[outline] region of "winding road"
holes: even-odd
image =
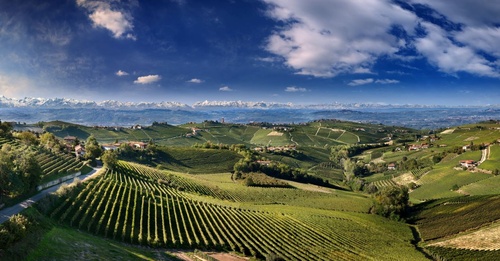
[[[74,181],[74,179],[53,186],[41,191],[37,194],[13,206],[0,210],[0,224],[6,221],[12,216],[18,213],[27,208],[34,203],[38,201],[44,197],[48,194],[56,191],[60,186],[64,184],[68,184]],[[78,176],[77,178],[83,181],[95,176],[100,173],[101,168],[95,168],[87,174]]]

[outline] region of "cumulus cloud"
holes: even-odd
[[[118,70],[115,74],[118,76],[125,76],[130,74],[126,72],[121,70]]]
[[[157,75],[148,75],[146,76],[141,76],[137,78],[138,79],[134,81],[134,83],[139,84],[148,84],[156,82],[160,80],[161,78],[161,76]]]
[[[450,40],[447,32],[437,25],[426,22],[422,22],[422,25],[428,34],[424,37],[420,38],[415,41],[415,48],[426,57],[430,63],[434,65],[444,72],[451,74],[462,71],[483,76],[498,77],[500,76],[491,65],[489,61],[480,55],[477,54],[471,47],[459,45]]]
[[[375,81],[375,83],[384,84],[396,84],[400,82],[399,80],[391,79],[379,79]]]
[[[228,92],[229,91],[233,91],[233,89],[232,89],[228,86],[222,86],[224,87],[220,87],[219,90],[220,91]]]
[[[356,86],[363,85],[375,82],[373,78],[368,78],[366,79],[359,79],[353,80],[349,83],[347,84],[350,86]]]
[[[285,92],[305,92],[308,90],[305,88],[301,87],[289,86],[291,87],[286,87],[285,90]]]
[[[121,10],[114,10],[109,3],[103,1],[87,0],[76,0],[78,6],[85,8],[89,13],[88,18],[93,22],[93,26],[97,27],[101,27],[106,29],[112,32],[114,38],[124,38],[131,39],[135,40],[136,38],[131,32],[133,29],[132,17],[127,13]]]
[[[307,1],[295,0],[263,0],[269,4],[268,16],[286,24],[270,36],[267,40],[266,49],[273,54],[283,57],[286,65],[296,70],[296,74],[310,75],[318,77],[333,77],[341,73],[352,73],[356,71],[365,71],[372,66],[379,56],[395,54],[401,47],[401,42],[389,32],[392,27],[397,26],[412,34],[418,19],[414,14],[388,1],[373,0],[361,1],[350,1],[338,0],[334,1],[316,0]]]
[[[190,83],[194,83],[198,84],[203,82],[203,80],[196,78],[192,78],[194,79],[190,79],[190,80],[186,82]]]

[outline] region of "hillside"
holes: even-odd
[[[283,189],[270,198],[284,205],[279,210],[269,205],[254,204],[247,201],[255,195],[262,198],[260,190],[238,191],[237,186],[226,176],[227,180],[224,186],[215,186],[208,183],[202,184],[195,178],[176,173],[159,171],[123,162],[116,171],[109,172],[95,180],[91,181],[80,188],[80,192],[56,207],[51,216],[64,223],[89,232],[127,242],[144,245],[189,248],[216,248],[239,252],[260,258],[272,255],[280,256],[288,260],[318,260],[370,258],[379,259],[410,257],[414,260],[424,259],[423,255],[414,249],[410,242],[412,237],[410,229],[403,224],[395,222],[388,222],[380,217],[351,211],[363,211],[362,205],[370,206],[366,199],[347,192],[333,191],[328,193],[320,192],[309,192],[298,189]],[[301,198],[311,200],[315,197],[323,198],[323,204],[327,203],[337,210],[326,211],[304,206],[296,206],[287,204]],[[288,195],[293,195],[296,199],[291,201]],[[158,183],[158,179],[168,181]],[[406,249],[401,257],[401,249]]]
[[[126,243],[163,249],[206,250],[203,255],[210,255],[211,251],[236,253],[261,259],[280,257],[286,260],[409,260],[441,259],[454,260],[496,260],[500,255],[500,248],[496,240],[500,218],[497,212],[499,189],[500,125],[493,121],[484,122],[435,131],[423,132],[399,127],[326,120],[301,124],[274,125],[263,123],[246,125],[208,121],[175,126],[160,124],[123,129],[88,127],[61,122],[45,123],[43,128],[62,137],[73,134],[82,139],[92,134],[101,141],[151,140],[156,144],[151,148],[140,150],[130,149],[124,154],[119,151],[117,155],[122,159],[114,168],[97,177],[53,198],[40,209],[53,224],[50,231],[57,234],[66,229],[78,229],[83,235],[71,234],[75,244],[82,244],[92,235]],[[399,222],[375,214],[379,192],[386,188],[408,186],[410,206],[403,212]],[[60,170],[79,168],[81,163],[66,155],[38,149],[36,157],[43,169],[42,178],[57,177]],[[320,186],[304,183],[301,175],[320,179]],[[248,163],[248,172],[243,173],[235,166]],[[16,140],[4,139],[0,142],[16,146]],[[37,250],[26,254],[40,256],[40,248],[32,247]],[[257,185],[263,179],[270,185]]]

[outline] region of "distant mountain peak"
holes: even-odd
[[[371,103],[340,103],[336,102],[323,104],[312,104],[306,105],[294,104],[290,102],[286,103],[258,101],[220,101],[212,100],[198,101],[191,105],[173,101],[151,102],[125,102],[113,100],[107,100],[99,102],[86,100],[79,100],[68,98],[37,98],[27,97],[18,99],[14,98],[10,98],[0,95],[0,108],[14,108],[18,107],[31,108],[49,108],[53,109],[72,108],[92,108],[115,109],[129,109],[133,110],[150,109],[190,110],[197,109],[293,109],[328,110],[342,110],[346,109],[350,110],[371,109],[398,109],[405,108],[414,109],[437,108],[498,108],[500,105],[470,106],[457,106],[453,107],[440,105],[399,104]]]

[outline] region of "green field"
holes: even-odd
[[[233,166],[241,157],[240,155],[232,151],[226,150],[202,149],[196,148],[164,147],[160,147],[160,151],[156,160],[155,163],[162,168],[175,171],[190,173],[212,173],[229,172],[233,170]]]
[[[285,204],[282,208],[277,209],[272,205],[260,205],[225,201],[221,201],[220,195],[227,193],[232,194],[236,191],[224,190],[218,191],[200,184],[196,185],[195,178],[189,182],[184,178],[185,188],[181,191],[158,182],[159,179],[169,179],[166,173],[136,165],[121,163],[117,171],[110,172],[86,184],[74,198],[70,198],[55,209],[51,216],[64,223],[88,232],[122,241],[145,245],[184,248],[213,248],[239,252],[260,258],[273,254],[289,260],[376,259],[393,259],[410,258],[414,260],[425,260],[424,256],[411,245],[412,233],[405,224],[389,221],[381,217],[353,212],[321,210],[312,206],[299,207]],[[242,196],[247,194],[262,195],[261,189],[255,191],[247,191],[234,194],[233,198],[239,200],[248,200]],[[321,204],[337,205],[337,195],[333,193],[329,202],[326,196]],[[364,200],[356,194],[346,195],[349,202]],[[201,196],[207,191],[212,191],[212,196]],[[329,193],[309,191],[312,193],[329,195]],[[305,195],[304,199],[311,199],[310,195]],[[288,198],[286,193],[281,198]],[[287,191],[298,189],[281,189]],[[274,200],[277,195],[271,195]]]
[[[457,185],[459,188],[491,177],[491,175],[483,173],[465,171],[461,169],[454,169],[458,164],[460,160],[471,159],[478,161],[481,156],[481,151],[471,151],[458,155],[443,160],[437,164],[425,175],[420,178],[418,182],[421,186],[409,194],[413,198],[421,200],[449,197],[460,196],[460,192],[451,190],[454,185]]]
[[[489,156],[486,161],[483,162],[480,166],[480,168],[487,170],[493,171],[497,169],[500,170],[500,145],[491,145],[489,148]]]

